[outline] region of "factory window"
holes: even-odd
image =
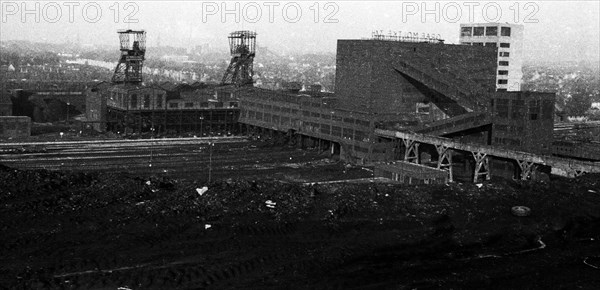
[[[325,114],[321,114],[321,116],[322,118],[327,120],[331,120],[331,115]]]
[[[509,52],[499,52],[499,56],[502,57],[508,57],[510,56]]]
[[[499,70],[498,73],[498,75],[508,75],[508,71],[506,70]]]
[[[525,106],[525,102],[522,100],[512,100],[512,118],[515,119],[522,119],[524,116],[526,110]]]
[[[553,118],[553,114],[554,104],[552,100],[543,100],[542,105],[542,118],[545,119],[551,119]]]
[[[262,120],[263,118],[263,113],[261,112],[256,112],[256,120]]]
[[[303,116],[310,117],[310,111],[303,110],[302,112]]]
[[[354,119],[352,118],[345,118],[342,120],[346,123],[354,124]]]
[[[332,130],[331,135],[339,137],[341,137],[342,133],[342,131],[341,127],[336,126],[332,126]]]
[[[343,128],[343,137],[348,139],[352,139],[353,137],[353,130],[350,128]]]
[[[461,27],[461,36],[472,36],[472,27]]]
[[[325,124],[321,124],[320,132],[323,134],[325,134],[329,135],[330,133],[330,126]]]
[[[281,120],[282,125],[289,125],[290,119],[289,117],[282,117]]]
[[[150,95],[146,95],[144,96],[143,107],[145,108],[149,108],[150,106]]]
[[[497,47],[497,43],[493,42],[486,42],[485,45],[487,47]]]
[[[486,36],[497,36],[497,27],[495,26],[488,26],[490,27],[486,27],[486,31],[485,32]]]
[[[137,108],[137,96],[138,95],[135,94],[131,95],[131,97],[130,104],[131,108]]]
[[[332,120],[334,121],[338,121],[341,122],[342,121],[342,117],[336,116],[332,116]]]
[[[511,35],[511,28],[509,27],[501,27],[501,36],[506,36],[510,37]]]
[[[193,108],[194,106],[193,102],[186,102],[184,105],[185,108]]]
[[[157,95],[156,102],[156,108],[162,108],[163,104],[163,95],[161,94],[159,95]]]
[[[272,118],[273,123],[278,124],[279,124],[280,120],[280,116],[278,115],[273,115]]]
[[[202,102],[201,104],[200,102],[200,107],[204,108],[208,108],[209,104],[208,102]]]
[[[169,108],[178,108],[179,104],[177,103],[170,103],[169,106]]]
[[[366,138],[366,136],[365,132],[356,130],[354,133],[355,133],[354,138],[355,140],[362,141]]]
[[[539,100],[531,100],[529,103],[529,112],[530,120],[537,120],[539,116],[540,106]]]
[[[502,66],[509,66],[509,62],[507,61],[499,61],[499,65]]]
[[[217,102],[214,104],[216,108],[222,108],[224,106],[223,102]]]
[[[318,118],[320,118],[320,114],[316,112],[311,112],[311,117]]]
[[[505,99],[499,99],[497,102],[497,113],[498,117],[507,118],[508,118],[509,104],[509,100]]]
[[[263,121],[267,122],[271,122],[271,114],[267,113],[264,113],[263,117]]]
[[[484,44],[485,43],[475,42],[474,41],[473,46],[483,46]]]
[[[507,84],[508,82],[508,80],[504,79],[499,79],[498,82],[498,84]]]
[[[361,120],[357,120],[357,124],[361,126],[368,127],[370,127],[370,122],[368,121]]]
[[[500,47],[503,48],[510,48],[510,43],[500,43]]]
[[[474,27],[473,34],[473,36],[483,36],[484,34],[484,27]]]

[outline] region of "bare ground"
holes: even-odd
[[[308,185],[304,182],[332,179],[370,177],[370,171],[324,160],[316,153],[291,150],[285,156],[305,156],[300,165],[242,170],[240,166],[221,167],[209,185],[205,177],[180,179],[147,171],[139,173],[20,170],[0,166],[0,288],[17,289],[115,289],[122,287],[133,289],[396,289],[479,288],[600,289],[600,176],[590,175],[571,180],[554,178],[548,183],[530,183],[499,180],[479,187],[472,184],[456,184],[436,186],[409,186],[375,182]],[[511,215],[511,206],[526,205],[532,210],[528,218]],[[259,159],[274,149],[264,147],[253,155]],[[209,190],[201,196],[196,190],[207,185]]]

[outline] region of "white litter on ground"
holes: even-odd
[[[271,208],[275,208],[276,204],[276,203],[270,200],[268,200],[265,202],[267,207]]]
[[[475,185],[479,188],[482,188],[483,184],[479,183],[481,184],[477,184]]]
[[[151,181],[147,181],[146,184],[146,185],[150,186],[151,185]]]
[[[208,191],[208,187],[204,186],[206,187],[198,188],[196,190],[200,196],[201,196]]]
[[[210,228],[213,227],[209,224],[205,224],[205,230]]]

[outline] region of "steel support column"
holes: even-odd
[[[517,160],[517,162],[521,170],[521,175],[520,173],[521,180],[529,180],[531,177],[531,173],[536,169],[537,165],[532,162]]]
[[[405,151],[404,160],[410,162],[414,163],[419,164],[419,149],[418,151],[419,144],[413,140],[409,139],[402,139],[403,142],[405,146]]]
[[[436,149],[439,156],[438,159],[437,169],[442,169],[448,171],[449,181],[449,182],[453,182],[453,178],[452,157],[452,149],[442,145],[435,145]]]
[[[479,177],[485,175],[485,180],[489,180],[491,179],[489,163],[489,159],[488,155],[483,153],[477,152],[472,152],[472,154],[475,160],[474,183],[478,183]]]

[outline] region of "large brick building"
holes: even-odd
[[[484,93],[495,90],[496,48],[486,48],[436,43],[406,42],[379,40],[339,40],[337,50],[336,73],[336,95],[342,107],[349,110],[365,111],[369,113],[395,115],[394,119],[432,121],[452,117],[475,109],[476,101],[486,102],[481,98],[488,98]],[[459,98],[459,103],[447,92],[451,90],[461,91],[468,96]]]

